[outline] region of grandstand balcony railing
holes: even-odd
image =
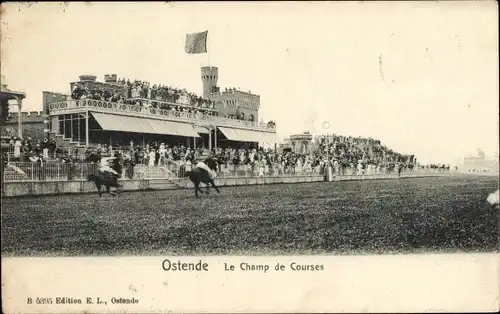
[[[241,120],[216,116],[208,115],[200,113],[192,113],[163,109],[128,104],[97,100],[84,99],[78,100],[69,100],[61,102],[54,102],[49,105],[49,110],[51,115],[56,114],[78,113],[80,109],[87,109],[93,111],[106,113],[123,114],[134,116],[138,116],[151,118],[152,117],[167,120],[185,122],[198,125],[213,126],[226,126],[246,129],[250,129],[271,132],[276,132],[276,127],[274,124],[262,123],[254,121]],[[175,106],[178,104],[169,104]]]
[[[21,162],[9,162],[3,170],[3,182],[35,181],[58,181],[87,180],[88,175],[97,172],[99,165],[94,163],[69,163],[47,162],[43,163]],[[292,177],[293,176],[326,175],[324,169],[320,167],[285,167],[280,164],[275,164],[270,166],[234,165],[220,165],[217,173],[217,177],[229,178],[241,178],[250,177],[269,176],[273,177],[282,176]],[[185,172],[191,170],[191,165],[184,165],[171,162],[164,165],[154,166],[150,166],[143,164],[133,166],[125,165],[122,172],[122,179],[165,179],[174,181],[185,177]],[[335,170],[331,175],[338,176],[370,176],[398,174],[398,171],[382,169],[365,170],[361,172],[351,168]],[[443,175],[450,174],[449,171],[438,169],[407,169],[400,174],[406,176],[431,175]]]

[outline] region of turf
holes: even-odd
[[[2,256],[77,256],[100,255],[153,255],[230,254],[253,255],[298,254],[371,254],[421,252],[475,252],[498,251],[499,237],[499,211],[488,206],[485,201],[487,195],[498,188],[497,178],[464,176],[340,182],[269,185],[221,188],[221,194],[203,194],[196,200],[193,189],[137,192],[124,192],[118,197],[105,195],[101,198],[96,194],[54,196],[3,199],[1,220]]]

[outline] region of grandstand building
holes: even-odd
[[[116,75],[106,75],[103,82],[99,82],[94,75],[81,75],[78,81],[70,83],[73,94],[76,89],[91,91],[98,89],[114,97],[76,97],[50,92],[44,92],[43,102],[44,112],[49,116],[50,134],[64,138],[71,145],[92,147],[98,144],[127,145],[132,141],[139,145],[153,141],[185,145],[189,147],[237,147],[243,145],[247,147],[256,147],[265,143],[277,143],[276,128],[274,122],[258,122],[260,103],[260,96],[254,94],[232,89],[221,91],[217,85],[218,75],[218,67],[201,67],[201,76],[203,87],[203,99],[208,99],[213,105],[205,106],[206,101],[193,107],[193,101],[188,98],[189,92],[174,100],[161,100],[153,95],[150,88],[144,93],[132,91],[125,81],[118,80]]]

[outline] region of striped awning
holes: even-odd
[[[199,137],[198,133],[195,130],[190,124],[161,120],[143,118],[108,114],[92,112],[91,114],[96,120],[102,129],[112,131],[132,132],[137,133],[160,134],[181,136],[190,137]]]
[[[227,139],[234,141],[254,142],[265,143],[277,143],[278,141],[276,133],[264,132],[253,131],[251,130],[235,129],[223,127],[219,127],[219,130],[225,135]]]
[[[200,134],[208,134],[210,133],[208,129],[203,127],[195,127],[195,131]]]
[[[278,137],[276,133],[265,132],[261,132],[260,135],[261,139],[260,140],[261,143],[270,143],[274,144],[275,143],[279,143],[279,141]]]

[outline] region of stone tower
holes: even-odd
[[[209,95],[217,90],[218,72],[218,68],[213,66],[205,66],[201,68],[201,76],[203,84],[203,97],[207,99]]]

